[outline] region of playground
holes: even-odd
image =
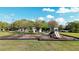
[[[79,40],[79,38],[77,37],[70,36],[61,34],[62,35],[58,34],[58,35],[62,37],[58,38],[58,37],[54,35],[53,37],[50,37],[49,33],[48,35],[46,34],[47,35],[43,34],[23,34],[25,33],[18,34],[14,32],[1,32],[0,35],[1,33],[0,40],[32,40],[45,41],[51,41],[49,40],[53,41],[57,41],[55,40],[60,41],[75,40]],[[54,38],[54,36],[55,36],[55,37]]]
[[[40,26],[38,30],[38,27],[36,26],[36,27],[31,27],[31,28],[29,27],[31,29],[28,29],[27,27],[23,28],[24,27],[24,22],[25,22],[25,20],[22,20],[20,21],[21,23],[17,25],[18,28],[18,25],[23,25],[21,29],[20,27],[17,30],[16,27],[13,27],[13,28],[9,29],[6,30],[6,28],[4,29],[2,28],[0,33],[0,51],[53,51],[54,50],[54,51],[67,51],[68,50],[69,51],[70,50],[70,51],[76,51],[77,50],[77,51],[79,50],[78,46],[79,47],[79,33],[78,33],[78,30],[76,31],[76,29],[73,31],[72,32],[62,32],[58,30],[59,28],[58,27],[55,27],[53,26],[55,22],[56,23],[55,21],[49,22],[49,25],[52,25],[50,28],[50,29],[48,27],[45,29],[40,27]],[[18,23],[16,22],[14,23],[13,25],[15,24],[15,26],[16,26],[16,24],[15,23]],[[45,24],[43,23],[46,26],[47,23]],[[26,26],[26,23],[25,23],[25,26]],[[69,29],[71,31],[71,28]],[[23,23],[21,21],[23,21]],[[73,32],[75,32],[74,34]],[[68,25],[68,26],[70,26]],[[52,28],[52,27],[54,27]],[[27,22],[27,21],[26,21]],[[35,23],[36,24],[36,23]],[[79,23],[78,23],[79,24]],[[41,24],[40,24],[41,25]],[[56,24],[55,24],[56,25]],[[1,25],[2,26],[2,25]],[[43,26],[43,25],[42,25]],[[4,30],[5,30],[5,31]],[[77,33],[76,33],[77,32]]]
[[[74,51],[77,50],[78,51],[79,50],[79,41],[72,41],[72,40],[71,41],[68,40],[68,41],[59,41],[59,40],[55,41],[54,40],[52,41],[51,40],[46,41],[46,40],[38,40],[37,38],[33,37],[32,36],[35,36],[36,34],[31,34],[31,35],[30,34],[20,34],[21,36],[18,36],[19,35],[11,32],[4,32],[2,33],[2,32],[0,32],[1,35],[1,37],[4,37],[4,36],[7,37],[7,39],[5,38],[5,39],[2,39],[0,38],[0,49],[1,51],[53,51],[54,50],[54,51],[67,51],[68,50],[69,51],[70,50],[70,51]],[[27,37],[27,38],[31,36],[32,38],[34,38],[34,39],[23,39],[23,38],[26,38]],[[12,39],[12,36],[13,38],[16,38],[17,35],[17,39]],[[22,36],[22,35],[24,35]],[[46,37],[48,37],[46,36]],[[21,37],[19,38],[19,37]],[[7,36],[8,36],[8,37]],[[10,37],[10,38],[9,38]],[[22,39],[21,39],[22,38]]]
[[[62,39],[62,41],[66,40],[64,41],[71,40],[79,40],[79,37],[77,37],[79,34],[75,33],[76,34],[76,38],[74,35],[73,37],[74,33],[71,34],[70,32],[71,35],[67,35],[70,33],[60,33],[58,30],[58,28],[53,28],[52,30],[54,31],[51,31],[51,32],[47,34],[37,33],[38,34],[34,33],[28,33],[30,34],[23,32],[2,32],[1,37],[0,35],[0,40],[42,40],[40,41],[46,40],[44,41],[49,40],[53,40],[51,41],[55,40],[56,42],[56,40],[61,41]]]
[[[5,13],[0,15],[1,19],[0,19],[0,50],[9,50],[10,51],[10,50],[15,50],[16,51],[16,50],[19,51],[19,50],[22,50],[23,51],[24,50],[24,51],[27,51],[27,50],[32,50],[32,51],[35,50],[36,51],[36,50],[39,50],[40,51],[40,50],[44,50],[44,51],[47,50],[47,51],[50,51],[50,50],[59,50],[60,51],[60,50],[79,50],[78,46],[79,47],[79,19],[75,20],[76,19],[77,15],[72,14],[72,12],[68,14],[70,14],[70,16],[67,15],[62,15],[63,17],[60,17],[61,14],[58,14],[57,11],[61,9],[61,7],[55,7],[55,8],[51,7],[50,8],[47,8],[47,7],[43,8],[43,7],[39,7],[38,9],[37,7],[31,8],[31,7],[25,7],[25,8],[22,8],[20,7],[18,8],[18,7],[17,8],[11,8],[11,7],[10,8],[6,8],[5,7],[0,9],[1,12],[4,13]],[[53,9],[55,10],[54,13],[50,13],[48,12],[48,14],[46,13],[46,10]],[[10,16],[7,18],[5,17],[5,15]],[[74,18],[71,19],[71,17],[70,16],[74,16]],[[67,8],[67,9],[72,9],[72,8]],[[8,11],[5,10],[7,9]],[[14,14],[16,14],[15,16]],[[11,13],[14,13],[14,14]],[[57,8],[55,9],[55,8]],[[56,10],[56,9],[58,9]],[[54,13],[56,13],[54,14]],[[73,9],[74,10],[74,9]],[[3,11],[3,12],[2,12]],[[9,12],[10,11],[10,12]],[[75,13],[75,12],[74,12]],[[11,14],[11,15],[10,14]]]

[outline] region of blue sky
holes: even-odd
[[[0,21],[5,21],[10,23],[16,21],[16,20],[25,19],[33,20],[33,21],[37,19],[42,20],[48,21],[51,20],[56,20],[56,21],[60,23],[58,24],[65,24],[67,22],[79,20],[79,8],[77,7],[0,7]]]

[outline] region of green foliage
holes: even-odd
[[[34,23],[32,21],[21,19],[22,20],[18,20],[11,24],[11,27],[17,29],[24,29],[32,27]]]
[[[79,21],[76,21],[72,22],[68,23],[68,24],[65,29],[69,30],[71,32],[79,32]]]
[[[59,26],[58,22],[54,21],[49,21],[48,23],[50,27],[58,27]]]
[[[5,22],[0,22],[0,30],[3,30],[1,31],[6,30],[11,30],[9,29],[14,30],[22,29],[21,30],[23,29],[27,31],[26,29],[27,29],[32,32],[34,26],[38,31],[41,27],[42,30],[45,30],[49,28],[49,26],[51,30],[52,29],[55,27],[59,27],[59,30],[63,30],[63,28],[64,30],[63,25],[58,26],[60,25],[55,21],[49,21],[48,23],[42,20],[36,20],[35,22],[30,20],[22,19],[20,20],[18,20],[10,24],[9,24]],[[72,21],[74,22],[70,22],[66,25],[65,29],[70,31],[71,32],[79,32],[79,21]]]
[[[6,29],[4,30],[8,29],[9,24],[5,22],[0,22],[0,29]]]
[[[44,29],[48,28],[48,26],[47,22],[41,20],[37,20],[35,23],[35,27],[38,28],[44,28]]]
[[[59,27],[59,30],[64,30],[64,26],[63,25],[59,25],[58,29]]]

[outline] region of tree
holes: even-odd
[[[64,30],[64,26],[63,25],[59,25],[58,29],[59,27],[59,31],[62,30]]]
[[[36,20],[35,25],[36,29],[40,32],[42,32],[42,29],[47,29],[48,27],[48,23],[42,20]]]
[[[7,30],[9,25],[8,23],[4,22],[0,22],[0,30],[3,31]]]
[[[19,20],[18,20],[12,23],[11,25],[11,29],[21,31],[25,32],[23,31],[33,30],[32,29],[33,25],[34,27],[34,22],[29,20],[23,19]],[[27,30],[27,29],[28,29],[29,30]]]
[[[21,31],[22,31],[27,28],[29,23],[28,22],[27,20],[23,19],[22,20],[18,20],[12,23],[11,25],[12,29],[16,30],[21,29]]]
[[[49,21],[48,24],[49,24],[50,30],[51,30],[56,27],[58,27],[58,23],[55,21]]]
[[[65,29],[69,30],[71,32],[79,32],[79,21],[72,21],[74,22],[69,22],[68,25],[66,25]]]

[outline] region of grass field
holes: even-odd
[[[15,33],[11,32],[0,32],[0,36],[8,36],[15,35]]]
[[[31,40],[0,40],[0,51],[79,51],[79,41],[45,41]],[[6,33],[6,35],[9,35],[13,33],[8,32],[2,32],[4,33],[0,32],[0,35],[5,36],[5,34]]]
[[[79,39],[79,33],[69,33],[63,32],[60,34],[70,35],[68,36],[78,37]]]
[[[0,50],[3,51],[79,51],[79,41],[44,41],[30,40],[0,40]]]

